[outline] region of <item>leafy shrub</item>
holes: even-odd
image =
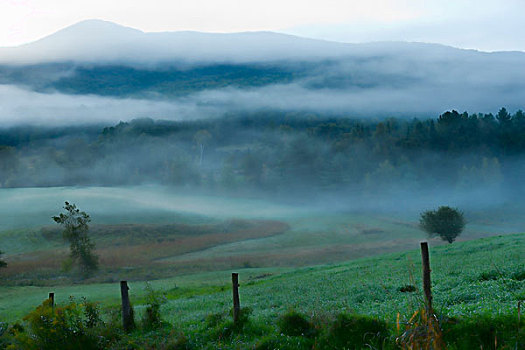
[[[101,318],[100,315],[100,311],[98,305],[98,304],[90,302],[89,303],[85,297],[81,299],[83,300],[82,305],[84,309],[85,323],[86,328],[91,329],[92,329],[103,323]]]
[[[8,323],[2,323],[2,328],[0,336],[0,349],[19,349],[20,342],[16,340],[16,336],[20,333],[24,332],[25,330],[21,324],[17,323],[9,327]]]
[[[282,334],[290,336],[299,336],[303,335],[307,337],[314,336],[316,332],[313,324],[303,315],[295,311],[291,310],[279,318],[278,323],[279,329]]]
[[[385,343],[389,336],[388,328],[384,321],[371,317],[359,315],[352,315],[343,313],[338,315],[321,342],[323,348],[334,349],[349,349],[378,348],[383,348]]]
[[[8,323],[4,322],[0,322],[0,337],[7,331],[8,327]]]
[[[160,313],[160,308],[162,304],[166,302],[166,298],[159,292],[154,290],[148,282],[146,285],[146,301],[147,305],[142,321],[144,328],[149,329],[154,329],[158,328],[162,325],[162,321]]]
[[[4,322],[0,322],[0,349],[5,349],[9,344],[9,335],[7,331],[8,331],[9,327],[8,323]]]
[[[21,327],[13,327],[12,332],[14,336],[14,344],[10,344],[16,348],[33,349],[98,349],[103,347],[103,340],[99,335],[99,331],[98,327],[102,325],[96,305],[88,302],[84,299],[82,303],[77,303],[72,299],[67,305],[52,307],[50,300],[47,300],[24,318],[28,325],[28,329]]]

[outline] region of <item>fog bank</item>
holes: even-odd
[[[167,99],[163,98],[119,98],[90,95],[68,95],[60,93],[41,93],[10,85],[0,85],[0,121],[4,127],[23,124],[42,125],[114,124],[123,121],[146,117],[155,119],[174,120],[184,120],[217,117],[233,112],[252,112],[257,110],[306,111],[358,117],[417,117],[422,118],[433,117],[448,109],[495,112],[502,106],[506,106],[511,112],[524,107],[519,101],[525,101],[525,88],[510,89],[504,86],[478,86],[473,82],[460,86],[445,84],[431,86],[387,87],[383,86],[343,90],[339,89],[312,89],[305,86],[308,82],[289,84],[278,84],[257,88],[238,89],[234,87],[197,92],[186,96]]]

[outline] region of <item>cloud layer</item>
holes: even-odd
[[[3,126],[22,124],[47,125],[60,125],[97,123],[112,124],[133,119],[146,117],[157,119],[178,120],[217,117],[229,112],[238,112],[269,109],[288,111],[298,110],[361,117],[382,117],[386,116],[409,117],[434,117],[446,110],[456,109],[460,111],[481,112],[496,111],[504,105],[511,111],[524,107],[518,103],[525,100],[525,87],[513,89],[506,86],[483,86],[483,84],[470,81],[462,85],[446,84],[421,86],[417,85],[399,88],[379,86],[370,88],[336,89],[310,89],[299,83],[271,85],[266,87],[245,89],[231,88],[201,91],[188,96],[170,99],[113,98],[90,95],[69,95],[57,93],[40,93],[9,85],[0,85],[0,120]]]

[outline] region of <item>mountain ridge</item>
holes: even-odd
[[[308,38],[270,31],[255,31],[232,33],[216,33],[189,31],[146,32],[104,20],[93,19],[79,22],[38,40],[20,46],[0,48],[0,64],[28,64],[63,61],[112,63],[110,62],[145,63],[155,63],[175,60],[192,62],[197,61],[245,62],[291,60],[318,60],[354,56],[389,55],[404,53],[420,55],[424,57],[441,57],[455,53],[459,55],[493,55],[525,58],[525,53],[518,51],[487,52],[453,47],[440,44],[415,42],[390,42],[346,43]]]
[[[171,105],[156,106],[164,117],[166,108],[190,115],[219,115],[229,110],[265,109],[327,111],[336,113],[349,112],[360,115],[417,113],[431,115],[447,110],[497,110],[503,105],[511,110],[522,109],[525,98],[525,53],[507,52],[491,53],[460,49],[438,44],[399,42],[384,42],[351,44],[323,41],[270,32],[221,33],[183,32],[146,33],[105,21],[87,21],[65,29],[53,35],[22,47],[0,50],[0,88],[12,97],[4,97],[5,105],[12,105],[12,100],[27,95],[45,105],[52,99],[67,101],[66,111],[81,95],[90,100],[94,96],[108,97],[94,105],[108,103],[109,97],[120,99],[114,106],[136,101],[162,101]],[[18,104],[7,110],[11,114],[28,107]],[[154,107],[147,107],[148,115],[155,115]],[[41,106],[35,109],[40,113],[47,108]],[[135,104],[130,115],[137,116]]]

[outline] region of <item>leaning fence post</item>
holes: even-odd
[[[425,299],[426,307],[429,314],[432,312],[432,305],[431,282],[431,272],[429,258],[428,242],[421,242],[422,267],[423,279],[423,288]]]
[[[134,326],[134,321],[128,292],[129,288],[126,281],[121,281],[120,284],[121,289],[122,309],[122,313],[123,327],[125,331],[130,331]]]
[[[236,323],[239,321],[240,311],[240,303],[238,287],[239,287],[238,278],[238,273],[232,273],[232,277],[233,297],[233,315],[234,323]]]
[[[49,294],[48,299],[50,300],[50,304],[52,308],[54,308],[55,302],[54,296],[54,292],[49,292]]]

